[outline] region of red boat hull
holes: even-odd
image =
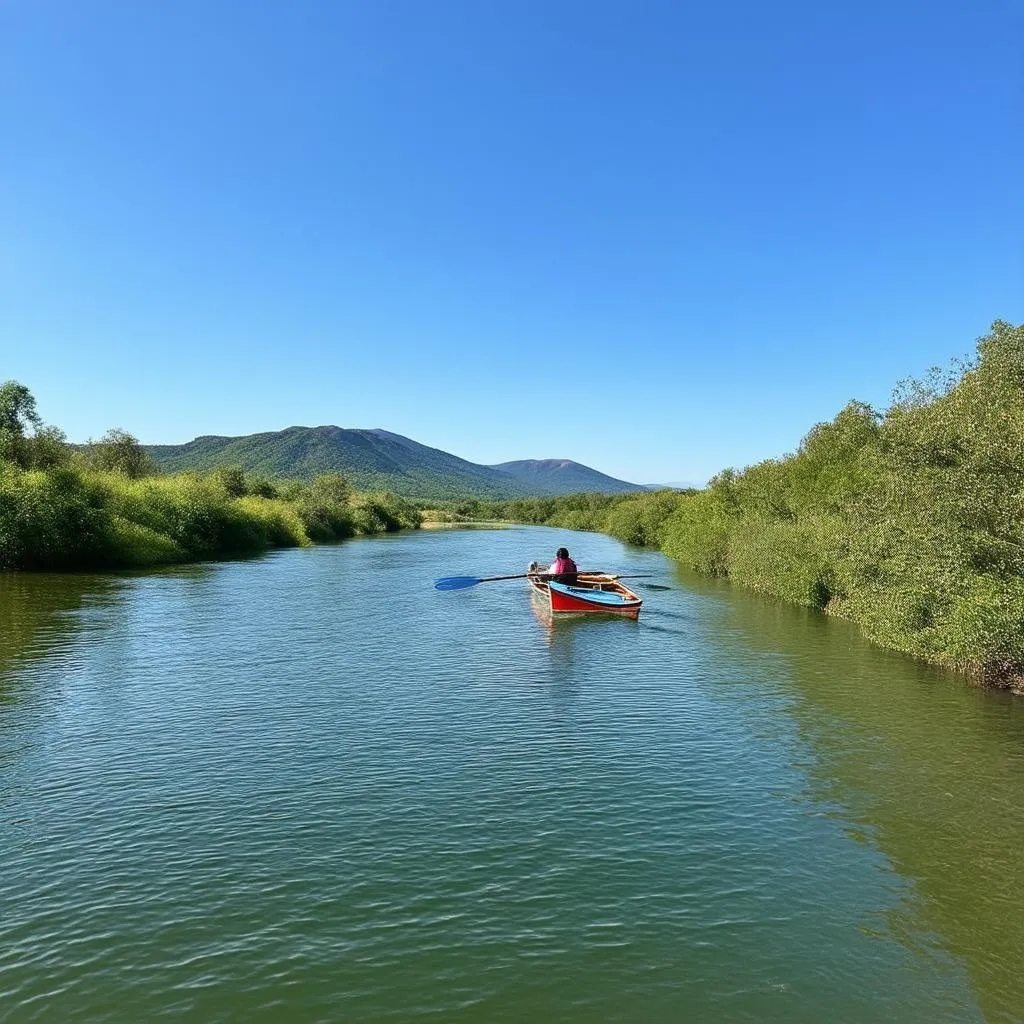
[[[545,580],[530,577],[529,582],[535,591],[547,599],[551,613],[591,613],[608,614],[637,618],[642,605],[642,599],[613,577],[601,574],[579,576],[579,588],[570,593],[550,588]],[[589,600],[578,592],[589,587],[602,591],[616,593],[624,599],[623,604],[615,605]]]

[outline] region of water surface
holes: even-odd
[[[500,531],[429,531],[139,576],[0,577],[0,1016],[13,1020],[140,1020],[163,1014],[207,1020],[460,1020],[1011,1021],[1023,1019],[1024,701],[988,693],[865,644],[849,626],[677,572],[664,558],[598,536],[526,528]],[[587,566],[655,573],[640,620],[551,619],[518,581],[441,594],[430,587],[436,575],[509,573],[564,544]]]

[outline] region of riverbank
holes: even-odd
[[[158,474],[149,454],[134,436],[120,429],[108,430],[98,442],[71,446],[60,429],[43,423],[29,388],[12,380],[0,385],[0,570],[96,570],[145,567],[254,554],[273,548],[297,547],[420,526],[420,513],[412,504],[391,493],[356,493],[341,474],[325,473],[310,481],[271,479],[228,466],[204,473]]]
[[[899,387],[892,406],[882,414],[864,403],[850,402],[832,421],[812,427],[794,454],[718,474],[705,489],[617,495],[589,494],[496,502],[469,500],[423,510],[392,494],[355,495],[341,476],[328,474],[308,483],[251,478],[237,468],[168,477],[153,475],[146,453],[131,436],[114,430],[94,445],[73,450],[54,429],[41,426],[28,390],[10,382],[0,387],[0,568],[45,569],[115,568],[214,558],[412,527],[432,522],[507,521],[602,532],[627,543],[658,548],[681,564],[792,603],[854,621],[875,644],[963,672],[986,685],[1024,689],[1024,327],[996,321],[972,360]]]
[[[0,570],[95,570],[145,567],[254,554],[274,548],[298,547],[352,537],[419,527],[419,514],[413,506],[391,493],[361,494],[352,492],[341,476],[327,474],[308,483],[255,480],[235,470],[130,479],[115,471],[95,471],[70,463],[46,469],[26,469],[10,464],[0,466]]]
[[[602,532],[631,544],[656,547],[681,564],[792,603],[851,620],[876,644],[961,672],[981,683],[1020,691],[1024,684],[1024,328],[996,321],[990,334],[979,340],[975,359],[900,386],[891,407],[882,414],[863,403],[851,402],[830,422],[816,425],[803,439],[796,453],[717,475],[704,490],[686,493],[669,491],[623,496],[589,495],[493,503],[463,502],[452,507],[455,514]]]

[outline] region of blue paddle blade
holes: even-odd
[[[474,586],[480,582],[480,578],[464,576],[458,576],[439,579],[435,581],[435,589],[442,590],[456,590],[465,589]]]

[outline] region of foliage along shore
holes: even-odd
[[[922,381],[903,382],[885,413],[851,401],[831,422],[814,426],[794,454],[717,475],[704,490],[617,496],[588,495],[506,502],[462,502],[448,507],[449,515],[481,519],[491,518],[607,533],[626,543],[655,546],[680,563],[773,596],[855,621],[872,642],[968,673],[983,682],[1020,690],[1024,684],[1024,326],[997,321],[977,345],[977,357]]]
[[[390,493],[357,494],[340,474],[324,474],[309,482],[271,480],[247,475],[235,467],[205,473],[157,474],[148,454],[133,436],[119,430],[109,431],[99,442],[80,447],[68,445],[61,430],[41,424],[33,397],[25,386],[10,381],[0,386],[0,570],[73,570],[141,567],[254,554],[273,548],[301,546],[420,526],[420,514],[410,503]]]
[[[716,476],[704,490],[450,503],[422,514],[429,520],[501,520],[605,532],[627,543],[657,547],[681,563],[779,598],[852,620],[875,642],[997,685],[1024,687],[1024,326],[997,321],[971,361],[899,388],[892,406],[883,413],[852,401],[830,422],[813,427],[794,454]],[[250,477],[233,468],[202,474],[154,475],[146,451],[129,435],[112,430],[100,442],[75,450],[59,431],[41,424],[28,389],[9,381],[0,387],[0,568],[61,569],[132,567],[235,555],[420,525],[416,506],[389,493],[355,495],[343,477],[330,473],[307,484]]]

